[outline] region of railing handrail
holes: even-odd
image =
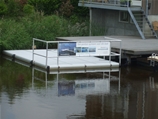
[[[104,36],[105,40],[81,40],[67,41],[47,41],[35,38],[33,38],[33,46],[35,45],[35,41],[46,43],[46,55],[42,55],[34,52],[35,48],[33,47],[32,48],[32,60],[34,63],[34,55],[39,55],[37,56],[45,57],[46,58],[46,62],[45,66],[47,67],[48,61],[48,57],[49,59],[48,54],[48,48],[49,50],[48,44],[51,43],[57,43],[58,44],[60,42],[83,42],[81,43],[86,42],[110,42],[110,49],[109,60],[111,63],[111,56],[119,56],[119,63],[121,66],[121,46],[122,48],[121,43],[121,41],[122,40],[113,38],[105,37]],[[120,42],[120,48],[119,53],[115,53],[115,55],[111,50],[111,42]],[[57,64],[59,64],[59,55],[57,51],[57,57],[56,55],[57,60]],[[107,55],[103,55],[101,56],[105,56]],[[80,56],[83,57],[85,56]],[[99,54],[98,56],[100,56]],[[90,58],[90,55],[89,56]]]
[[[120,5],[125,7],[129,7],[130,5],[129,4],[136,1],[137,0],[79,0],[79,3],[82,3],[84,6],[84,3],[89,4],[94,4],[107,5],[120,6]]]
[[[53,43],[66,42],[80,42],[78,41],[85,42],[95,41],[99,42],[97,41],[103,42],[107,41],[108,42],[112,42],[110,41],[117,42],[121,42],[123,40],[113,38],[105,37],[104,38],[106,39],[102,40],[86,40],[88,41],[84,40],[78,40],[66,41],[67,40],[63,41],[48,41],[39,39],[33,38],[34,40],[39,41],[46,43]],[[111,40],[106,40],[109,39]]]

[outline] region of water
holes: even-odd
[[[56,74],[48,75],[46,80],[46,74],[41,72],[35,71],[33,73],[33,69],[14,63],[4,59],[0,58],[0,89],[1,115],[1,119],[157,119],[158,115],[158,73],[153,71],[148,68],[137,66],[126,67],[122,67],[118,72],[106,72],[106,75],[102,76],[105,72],[84,73],[62,74]],[[36,77],[32,78],[33,74]]]

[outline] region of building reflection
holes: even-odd
[[[157,110],[158,112],[158,103],[157,98],[158,100],[158,94],[155,90],[157,90],[155,87],[158,85],[153,82],[154,79],[151,78],[142,84],[137,83],[136,85],[140,87],[137,89],[133,89],[136,87],[133,85],[127,86],[125,89],[121,90],[120,94],[118,95],[106,95],[98,96],[88,95],[86,99],[86,113],[85,117],[86,119],[90,119],[94,117],[104,119],[104,118],[113,119],[156,119],[158,115]],[[153,88],[155,88],[155,89],[153,90]]]
[[[74,114],[67,116],[67,119],[79,119],[77,118],[84,119],[157,119],[158,115],[157,110],[158,112],[158,81],[154,78],[158,78],[158,77],[155,77],[151,76],[143,81],[134,80],[130,81],[125,81],[121,82],[120,79],[120,71],[119,71],[113,75],[113,73],[109,71],[109,72],[102,72],[103,78],[99,79],[87,79],[68,81],[70,80],[64,80],[62,81],[58,79],[60,74],[57,75],[57,80],[58,96],[76,96],[80,98],[84,98],[86,103],[85,104],[85,111],[84,113]]]

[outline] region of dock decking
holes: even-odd
[[[50,72],[54,71],[65,70],[80,70],[97,69],[101,68],[104,69],[108,68],[109,69],[114,68],[118,68],[120,65],[120,63],[109,60],[105,60],[104,58],[100,58],[92,56],[83,56],[85,57],[77,56],[63,56],[59,57],[58,54],[58,50],[56,49],[48,49],[48,54],[46,53],[46,49],[35,49],[34,52],[36,54],[41,54],[39,55],[34,55],[34,59],[33,56],[33,50],[5,50],[4,53],[8,58],[9,56],[11,60],[16,61],[21,61],[26,63],[31,66],[32,65],[39,67]],[[134,56],[145,55],[150,55],[153,53],[157,53],[158,51],[158,40],[156,39],[152,39],[142,40],[142,39],[138,37],[126,36],[112,36],[108,37],[100,36],[91,36],[93,37],[87,36],[89,37],[57,37],[56,40],[59,41],[91,41],[95,40],[101,41],[106,40],[106,38],[111,40],[110,43],[111,51],[118,52],[116,53],[120,52],[120,47],[117,42],[111,42],[114,40],[121,40],[121,55],[126,55],[131,56],[136,55]]]
[[[80,41],[75,41],[73,42],[60,40],[62,41],[47,41],[39,39],[33,38],[33,42],[32,46],[35,46],[36,43],[39,42],[45,43],[46,47],[46,49],[34,49],[34,47],[30,50],[6,50],[2,53],[6,56],[5,57],[19,63],[31,66],[47,71],[49,73],[54,71],[69,70],[81,70],[98,69],[102,69],[106,70],[107,68],[110,70],[113,68],[117,68],[120,66],[121,62],[121,48],[119,52],[120,53],[111,52],[111,42],[119,42],[119,44],[121,44],[121,40],[112,40],[114,41],[107,40],[103,40],[97,41],[99,40],[87,41],[84,40]],[[57,49],[53,49],[49,48],[49,44],[57,44]],[[119,57],[119,62],[110,61],[112,57]],[[100,57],[95,57],[98,56]]]
[[[57,50],[55,49],[53,49],[48,51],[48,55],[47,66],[45,65],[46,61],[46,59],[47,58],[36,55],[34,57],[34,63],[35,67],[37,67],[44,70],[49,70],[49,73],[55,71],[53,72],[59,71],[59,72],[63,70],[86,70],[84,71],[94,69],[96,70],[103,69],[105,70],[108,69],[112,70],[113,67],[115,69],[119,67],[119,63],[111,61],[96,57],[83,57],[69,56],[59,57],[59,61],[57,64]],[[11,59],[11,60],[25,63],[26,64],[29,66],[33,65],[32,64],[32,50],[5,50],[4,53],[4,55]],[[34,50],[34,52],[40,54],[44,56],[46,51],[45,49],[41,49],[39,50]]]
[[[121,44],[122,44],[121,46],[122,54],[131,55],[151,55],[153,53],[158,53],[158,39],[154,39],[154,38],[144,40],[139,37],[131,36],[107,36],[113,39],[118,39],[122,40]],[[105,40],[104,36],[90,36],[86,37],[57,37],[56,40],[69,40],[73,41],[78,40]],[[119,47],[114,41],[112,44],[111,42],[111,46],[113,51],[117,51],[118,53],[119,49]]]

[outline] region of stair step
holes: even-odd
[[[151,29],[153,32],[154,29],[150,27],[150,31]]]
[[[153,36],[151,33],[144,33],[144,35],[152,35]]]
[[[144,34],[148,34],[155,35],[153,32],[143,32]]]
[[[145,34],[145,37],[151,38],[155,38],[157,36],[146,36]]]
[[[142,14],[134,14],[134,16],[145,16]]]
[[[143,21],[137,21],[137,23],[143,23]]]
[[[143,16],[136,16],[134,15],[135,18],[143,18]]]
[[[147,34],[144,33],[144,36],[156,36],[151,34],[149,34],[151,33]]]
[[[155,37],[157,36],[149,35],[143,35],[146,37]]]
[[[141,21],[144,19],[140,18],[134,18],[138,21],[142,20]]]
[[[144,15],[141,13],[133,13],[133,15]]]

